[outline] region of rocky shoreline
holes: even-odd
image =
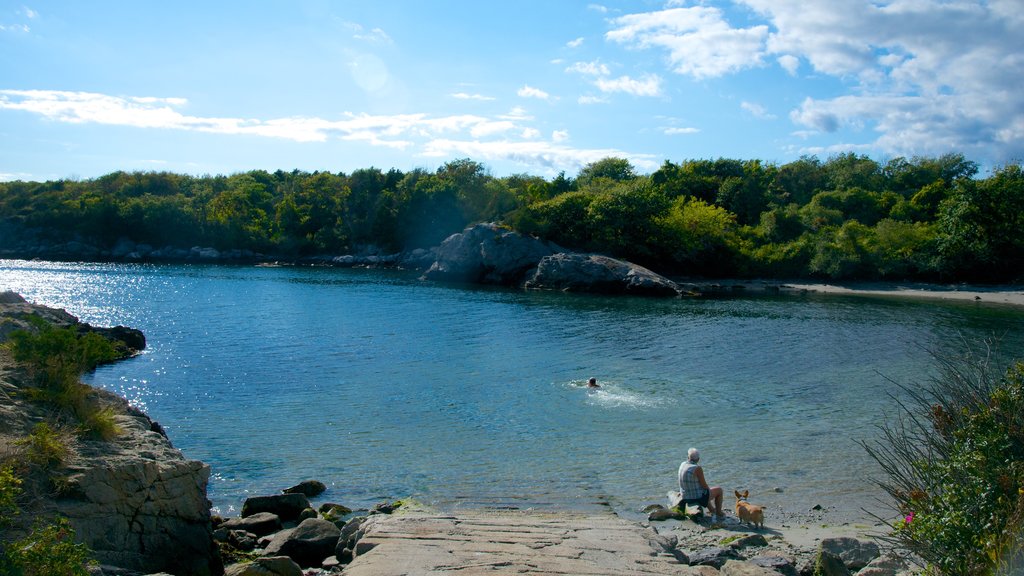
[[[518,573],[549,562],[556,573],[620,573],[622,559],[629,556],[643,574],[778,574],[809,576],[822,566],[825,574],[891,575],[909,573],[910,566],[885,554],[871,541],[870,532],[880,526],[822,524],[828,511],[805,518],[770,518],[765,529],[754,529],[729,516],[721,522],[652,510],[646,521],[630,521],[611,513],[538,510],[477,510],[443,513],[408,502],[382,502],[370,510],[354,511],[333,501],[314,502],[326,490],[322,482],[306,481],[276,494],[247,499],[238,518],[213,517],[206,494],[210,466],[190,459],[174,448],[160,425],[116,395],[96,389],[92,391],[114,410],[121,434],[112,441],[82,439],[74,444],[74,455],[46,478],[35,478],[37,499],[29,515],[61,514],[69,519],[79,540],[90,547],[101,564],[95,575],[137,576],[142,574],[207,575],[275,575],[380,574],[455,570],[451,559],[464,556],[470,574],[484,553],[487,573]],[[127,356],[145,348],[145,336],[129,327],[94,328],[64,311],[28,303],[9,291],[0,295],[0,342],[13,330],[30,328],[33,316],[55,325],[103,335],[124,344]],[[19,391],[28,384],[26,376],[0,348],[0,448],[11,454],[47,410],[27,402]],[[430,536],[436,542],[424,550],[424,531],[461,535],[457,538]],[[567,548],[583,564],[574,564],[562,556]],[[586,535],[603,535],[616,534],[595,544]],[[509,533],[519,535],[500,546]]]

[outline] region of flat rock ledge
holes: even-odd
[[[420,513],[371,516],[362,527],[365,532],[358,545],[357,556],[343,571],[346,576],[377,576],[436,573],[481,574],[579,574],[602,575],[635,574],[703,574],[701,569],[681,564],[673,554],[655,545],[656,535],[653,531],[610,514],[590,514],[501,511],[469,511],[451,515]]]

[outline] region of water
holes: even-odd
[[[699,446],[710,483],[750,491],[755,502],[800,511],[817,503],[855,514],[872,507],[877,493],[868,480],[877,470],[857,441],[873,438],[884,414],[894,414],[895,383],[923,382],[933,370],[927,350],[962,351],[961,340],[1001,335],[1004,349],[1016,353],[1024,343],[1024,309],[984,304],[820,296],[702,300],[617,298],[433,285],[405,272],[331,269],[47,263],[0,260],[0,289],[13,289],[35,302],[63,308],[95,325],[130,325],[144,330],[150,347],[142,356],[96,370],[86,381],[121,394],[162,423],[177,448],[212,465],[210,498],[219,514],[236,514],[246,496],[272,493],[304,479],[317,478],[330,487],[323,498],[358,509],[387,498],[411,497],[443,507],[501,506],[586,508],[606,504],[626,514],[663,499],[689,446]],[[603,387],[593,392],[582,387],[588,376],[597,376]]]

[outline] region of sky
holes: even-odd
[[[435,169],[454,159],[469,158],[483,164],[491,175],[574,175],[586,164],[611,156],[626,158],[644,174],[668,161],[735,157],[783,164],[808,154],[823,158],[850,151],[880,160],[958,152],[988,168],[1024,158],[1024,0],[784,0],[591,2],[567,0],[435,0],[191,2],[0,1],[0,181],[92,178],[118,170],[165,171],[193,174],[229,174],[256,169],[349,172],[362,168]]]

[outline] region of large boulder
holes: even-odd
[[[294,486],[285,489],[281,492],[288,494],[293,493],[299,493],[311,498],[318,496],[326,490],[326,485],[322,482],[315,480],[305,480]]]
[[[262,512],[268,512],[276,515],[283,521],[296,521],[304,510],[311,506],[305,494],[292,493],[275,495],[250,497],[244,501],[241,516],[246,517]]]
[[[587,292],[652,296],[679,296],[682,290],[672,281],[639,265],[597,254],[559,253],[542,258],[533,273],[524,284],[525,288],[559,290],[573,292]]]
[[[341,530],[334,524],[325,520],[317,519],[306,519],[295,528],[282,531],[276,534],[265,550],[265,554],[269,556],[287,556],[291,558],[302,567],[309,567],[320,566],[323,560],[334,554],[341,535]]]
[[[263,536],[274,533],[282,529],[282,523],[279,517],[275,514],[267,512],[258,512],[246,517],[232,518],[222,523],[220,527],[230,530],[243,530],[254,534],[258,536]]]
[[[424,274],[423,279],[446,281],[508,285],[519,284],[526,275],[544,257],[562,251],[557,245],[502,228],[495,223],[475,225],[449,237],[436,249],[436,260]]]
[[[303,576],[302,568],[291,559],[285,556],[275,556],[273,557],[267,557],[257,558],[251,561],[235,564],[226,568],[223,576]]]
[[[850,537],[834,537],[822,539],[820,546],[820,551],[829,553],[839,558],[850,572],[855,572],[865,567],[873,560],[881,555],[879,547],[875,542],[862,540]]]

